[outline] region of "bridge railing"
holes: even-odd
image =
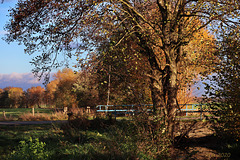
[[[136,105],[133,104],[129,105],[97,105],[96,108],[98,113],[111,113],[115,115],[115,119],[118,114],[129,114],[133,115],[138,112],[139,112],[139,109],[141,109],[145,108],[146,111],[151,112],[152,110],[153,105],[151,104],[142,104]],[[190,112],[191,113],[200,113],[200,119],[204,118],[203,117],[203,113],[208,111],[203,110],[203,108],[204,104],[179,104],[178,114],[179,113],[185,113],[185,116],[188,116]]]

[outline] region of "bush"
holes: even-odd
[[[45,150],[44,148],[46,144],[44,142],[40,142],[38,138],[37,138],[34,140],[30,137],[28,141],[20,141],[20,143],[16,150],[13,151],[8,158],[8,159],[19,160],[44,160],[48,159],[48,154]]]
[[[217,111],[213,113],[216,118],[213,118],[212,121],[215,122],[214,128],[218,136],[225,138],[229,137],[230,139],[238,141],[239,139],[240,141],[240,116],[239,111],[234,110],[234,108],[230,105],[220,103],[222,104],[213,104],[210,106],[212,110],[213,110]]]
[[[170,141],[167,137],[164,126],[161,122],[161,118],[151,115],[147,113],[142,113],[137,116],[131,121],[124,120],[116,121],[110,118],[108,119],[103,119],[98,117],[92,120],[90,120],[83,116],[74,116],[74,119],[70,120],[69,123],[62,126],[63,132],[66,137],[68,137],[70,142],[84,145],[89,144],[99,144],[97,145],[102,151],[98,150],[96,154],[102,154],[107,155],[116,159],[163,159],[168,156],[168,149],[170,145]],[[101,136],[97,136],[99,132],[102,133]],[[90,136],[93,134],[94,132],[94,136]]]
[[[144,112],[139,115],[135,117],[134,121],[132,122],[134,125],[136,129],[135,135],[138,148],[138,156],[142,159],[164,159],[168,157],[168,148],[170,147],[171,143],[171,142],[167,135],[166,128],[161,117],[159,115],[155,115],[149,116],[149,114]]]

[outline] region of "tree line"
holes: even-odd
[[[60,70],[54,75],[54,79],[44,88],[40,86],[32,87],[25,91],[19,87],[7,87],[3,89],[0,89],[0,107],[15,108],[23,108],[42,107],[61,108],[65,107],[88,106],[93,106],[96,102],[95,93],[91,91],[85,89],[81,89],[75,88],[80,80],[82,82],[86,79],[80,79],[80,74],[76,74],[72,69],[67,69]],[[83,71],[82,73],[81,75],[83,75]]]
[[[141,74],[144,70],[144,64],[140,65],[141,68],[136,69],[133,64],[137,62],[133,60],[132,65],[119,61],[114,63],[110,61],[116,58],[105,57],[106,59],[104,63],[109,63],[109,65],[103,64],[96,63],[97,59],[102,58],[100,57],[96,58],[96,54],[92,54],[91,61],[87,61],[88,65],[85,66],[83,70],[76,72],[69,68],[65,68],[54,74],[53,79],[45,87],[39,86],[29,88],[25,91],[19,87],[7,87],[0,90],[0,107],[13,108],[23,108],[42,107],[57,108],[70,107],[68,108],[92,106],[93,107],[99,104],[107,104],[108,99],[110,104],[152,104],[151,94],[148,78]],[[194,101],[194,96],[190,89],[185,86],[183,86],[179,92],[179,103],[184,104]],[[109,70],[109,66],[111,66],[111,70]],[[109,92],[109,99],[108,96],[108,90]]]

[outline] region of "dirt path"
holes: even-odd
[[[192,128],[188,135],[189,138],[185,139],[181,142],[181,146],[179,146],[179,148],[174,151],[177,156],[174,157],[174,159],[179,160],[191,159],[192,160],[214,160],[220,159],[224,158],[220,156],[223,154],[217,152],[216,148],[218,148],[221,143],[214,135],[214,131],[211,128],[211,124],[206,122],[205,123],[200,121],[199,120]],[[225,157],[226,159],[230,159],[229,157]],[[185,124],[181,126],[184,127]]]
[[[60,120],[56,121],[0,121],[0,125],[32,125],[45,124],[60,123],[67,123],[67,120]]]

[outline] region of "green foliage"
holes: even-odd
[[[218,118],[216,120],[218,123],[215,129],[219,135],[224,136],[232,136],[235,140],[239,140],[240,136],[240,87],[239,83],[240,71],[239,73],[240,67],[240,53],[239,40],[240,36],[237,33],[239,28],[235,29],[231,29],[226,33],[221,34],[222,38],[218,45],[219,48],[216,54],[220,61],[215,68],[215,75],[209,76],[210,82],[205,84],[207,92],[206,91],[205,99],[208,103],[210,100],[209,108],[214,111],[216,111],[212,113]]]
[[[19,160],[44,160],[48,158],[48,154],[45,150],[46,143],[42,142],[40,142],[38,138],[34,139],[34,141],[31,137],[26,141],[20,141],[20,143],[16,150],[14,150],[8,158],[8,159]]]
[[[150,116],[145,113],[141,113],[137,118],[130,121],[126,120],[116,121],[109,119],[105,119],[97,118],[92,120],[88,120],[85,118],[80,118],[70,121],[69,125],[62,126],[62,129],[65,136],[69,138],[69,142],[73,143],[77,143],[82,145],[91,144],[98,148],[102,148],[101,154],[107,155],[114,158],[119,159],[134,159],[138,158],[143,159],[154,159],[163,158],[168,156],[168,148],[171,144],[169,140],[165,131],[166,127],[161,123],[159,118]],[[100,152],[95,150],[95,152]]]
[[[96,83],[96,76],[92,75],[90,71],[81,71],[83,72],[79,72],[78,75],[77,79],[73,85],[73,91],[75,95],[76,93],[76,98],[78,102],[78,106],[81,107],[91,106],[94,107],[100,103],[99,100],[98,92],[98,87]]]

